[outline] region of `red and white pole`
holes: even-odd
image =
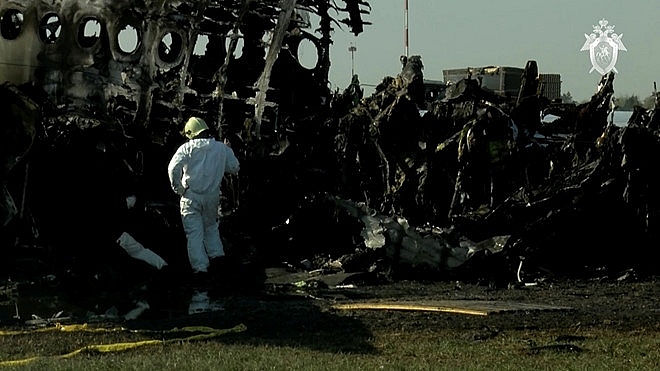
[[[408,20],[408,0],[404,0],[404,42],[405,56],[408,57],[409,55],[409,49]]]

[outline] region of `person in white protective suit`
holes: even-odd
[[[240,168],[239,162],[227,142],[221,142],[216,140],[203,119],[196,117],[192,117],[186,122],[183,133],[189,140],[178,148],[168,164],[168,173],[171,187],[175,193],[181,196],[180,203],[180,211],[184,230],[186,235],[188,256],[193,273],[207,273],[213,258],[222,258],[225,254],[219,231],[219,220],[218,209],[220,198],[222,180],[225,173],[236,174]]]

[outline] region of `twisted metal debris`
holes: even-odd
[[[223,184],[223,229],[228,254],[259,264],[293,262],[298,268],[353,271],[429,273],[435,277],[465,273],[475,276],[495,274],[521,280],[521,260],[527,274],[635,266],[649,270],[647,257],[658,237],[655,167],[650,159],[658,148],[658,109],[639,109],[625,128],[610,123],[615,74],[604,75],[593,98],[582,104],[555,104],[538,95],[538,71],[535,61],[528,61],[517,98],[508,101],[480,87],[475,80],[465,79],[450,87],[444,100],[425,101],[422,57],[402,58],[402,71],[384,78],[372,95],[363,98],[357,77],[344,92],[328,90],[332,25],[346,24],[355,35],[362,33],[367,2],[346,0],[344,9],[329,1],[243,1],[225,2],[19,2],[0,2],[3,38],[0,42],[4,94],[18,98],[11,106],[15,117],[2,127],[12,130],[16,146],[4,156],[3,244],[17,256],[36,246],[46,266],[97,274],[101,267],[108,273],[141,271],[117,251],[112,235],[127,229],[169,262],[186,261],[177,207],[164,175],[167,160],[180,141],[180,124],[187,115],[201,115],[220,128],[241,160],[243,171]],[[304,40],[316,46],[318,61],[312,69],[301,66],[297,52]],[[123,45],[117,35],[135,30],[136,45]],[[127,211],[122,199],[137,194],[138,206]],[[540,113],[553,113],[561,118],[551,123],[542,122]],[[341,21],[329,16],[330,11],[349,15]],[[621,246],[638,246],[634,253],[622,253]],[[310,31],[312,15],[319,20],[318,28]],[[87,29],[99,24],[98,33],[87,34]]]

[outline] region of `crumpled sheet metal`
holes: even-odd
[[[491,253],[498,253],[503,250],[510,236],[495,236],[483,241],[476,243],[466,238],[457,241],[455,236],[447,237],[449,233],[438,229],[421,228],[410,226],[407,220],[401,217],[391,217],[380,214],[363,203],[356,203],[346,199],[332,198],[339,208],[361,221],[364,227],[360,234],[364,241],[364,246],[368,249],[381,249],[386,252],[386,256],[397,264],[442,271],[449,271],[462,265],[473,255],[486,250]]]
[[[660,202],[648,193],[636,193],[653,183],[648,158],[635,153],[630,143],[636,143],[652,153],[656,152],[658,136],[646,121],[629,123],[627,128],[614,127],[607,122],[613,92],[614,74],[604,75],[594,96],[586,103],[563,108],[550,128],[541,123],[538,111],[551,103],[525,96],[513,109],[496,101],[484,101],[487,94],[471,93],[460,98],[437,102],[420,117],[396,79],[385,79],[372,96],[364,98],[341,119],[339,129],[337,152],[343,171],[352,176],[340,178],[338,197],[355,202],[356,206],[339,205],[353,210],[350,214],[364,225],[360,235],[367,249],[381,248],[393,262],[434,267],[438,272],[451,271],[475,257],[501,256],[491,264],[505,264],[510,274],[522,259],[527,259],[526,267],[542,267],[543,271],[581,269],[600,265],[620,269],[630,264],[647,269],[646,258],[622,257],[615,252],[621,243],[636,241],[645,246],[658,238],[657,218]],[[490,109],[499,112],[489,118],[488,131],[499,126],[517,135],[498,136],[480,132],[471,137],[458,135],[474,124],[474,118]],[[419,233],[425,225],[451,225],[460,238],[449,241]],[[449,188],[459,195],[457,207],[444,219],[451,195]],[[502,154],[492,142],[505,139],[506,157]],[[651,248],[639,248],[639,257],[649,257]],[[416,143],[422,137],[427,146],[416,148],[406,143]],[[607,226],[607,234],[590,225]],[[362,188],[364,199],[353,189]],[[424,148],[436,149],[430,155]],[[626,164],[633,157],[636,165]],[[405,130],[395,130],[400,125],[405,125]],[[501,173],[492,172],[501,166]]]

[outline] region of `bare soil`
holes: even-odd
[[[484,340],[503,332],[518,331],[531,332],[540,336],[551,334],[563,336],[566,342],[576,335],[588,333],[591,328],[619,331],[623,336],[630,331],[660,331],[660,287],[655,276],[640,280],[624,280],[608,279],[548,281],[532,286],[494,287],[490,285],[443,282],[402,281],[385,285],[363,286],[342,289],[292,290],[251,295],[229,295],[224,302],[224,311],[209,313],[169,320],[134,322],[133,326],[167,328],[184,325],[209,325],[224,329],[241,323],[247,325],[248,331],[231,335],[230,340],[252,344],[271,344],[277,346],[301,346],[335,352],[367,353],[372,352],[374,333],[421,333],[452,334],[472,340]],[[484,316],[456,313],[392,310],[334,310],[336,304],[391,301],[422,303],[441,300],[478,300],[549,305],[568,308],[559,310],[527,310],[507,311]]]
[[[643,280],[563,280],[541,282],[531,286],[513,284],[508,287],[497,287],[473,283],[449,282],[400,282],[380,288],[365,288],[356,292],[362,292],[364,296],[360,298],[355,293],[346,295],[341,302],[361,300],[368,297],[406,302],[430,302],[446,300],[485,301],[550,306],[558,309],[540,309],[518,310],[514,304],[510,310],[489,314],[484,316],[455,313],[401,312],[372,310],[356,311],[353,315],[361,317],[377,326],[424,327],[439,327],[461,330],[489,328],[498,330],[517,329],[576,329],[582,327],[605,327],[623,330],[645,328],[660,329],[660,287],[656,278],[650,278]]]
[[[131,321],[131,326],[165,329],[185,325],[203,325],[229,328],[243,322],[249,330],[232,337],[251,343],[319,347],[333,351],[364,352],[371,348],[370,341],[374,332],[404,331],[408,332],[455,331],[457,335],[477,339],[489,337],[503,331],[520,330],[559,333],[569,335],[593,328],[608,329],[623,332],[637,330],[660,331],[660,286],[656,277],[624,277],[620,278],[546,280],[533,285],[513,285],[499,287],[489,284],[444,281],[440,282],[404,281],[372,285],[355,283],[344,288],[312,287],[269,287],[246,294],[226,288],[214,295],[220,296],[225,310],[188,316]],[[447,300],[485,301],[551,306],[562,309],[512,310],[482,315],[414,310],[357,309],[353,310],[336,309],[338,304],[391,302],[410,303],[427,303]]]
[[[244,323],[248,331],[229,335],[226,340],[240,343],[302,346],[329,351],[356,352],[364,353],[372,350],[371,340],[374,332],[405,331],[409,332],[448,331],[477,340],[489,337],[501,332],[518,330],[561,333],[569,336],[590,328],[610,329],[623,332],[637,330],[660,331],[660,285],[656,276],[640,277],[630,274],[619,277],[539,280],[533,284],[513,284],[498,286],[492,283],[469,283],[457,281],[426,281],[368,282],[359,276],[332,287],[314,280],[292,285],[248,284],[240,275],[201,286],[191,285],[182,281],[164,281],[143,287],[143,297],[151,307],[136,319],[89,317],[90,312],[103,313],[104,309],[114,305],[120,314],[130,310],[139,294],[133,292],[81,293],[52,296],[45,292],[39,297],[34,290],[21,299],[22,309],[34,311],[63,308],[72,322],[98,322],[100,326],[116,323],[135,329],[163,330],[200,325],[226,329]],[[478,301],[551,306],[559,309],[510,310],[482,315],[415,310],[337,309],[338,304],[391,302],[412,303],[427,303],[447,300]],[[188,314],[191,294],[203,290],[223,309],[195,314]],[[25,323],[5,321],[3,327],[26,327]]]

